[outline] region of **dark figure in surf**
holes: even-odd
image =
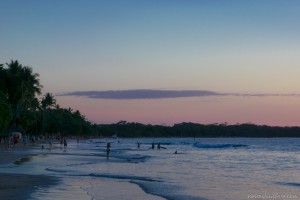
[[[107,153],[107,159],[109,159],[109,156],[111,145],[110,143],[107,143],[106,149]]]
[[[64,145],[64,148],[67,148],[67,141],[65,137],[63,141]]]
[[[159,142],[157,148],[160,149],[161,147],[160,143]]]
[[[137,146],[137,148],[140,149],[140,143],[138,141]]]
[[[154,143],[152,143],[152,147],[150,148],[154,149],[155,147]]]

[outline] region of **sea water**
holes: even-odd
[[[48,188],[38,188],[36,192],[32,194],[31,199],[75,199],[112,200],[119,199],[130,200],[134,199],[151,200],[160,200],[164,199],[175,200],[198,200],[205,199],[209,200],[262,199],[300,199],[300,138],[294,138],[155,138],[120,139],[96,139],[77,142],[71,141],[66,149],[55,143],[51,149],[35,149],[40,155],[32,157],[28,162],[22,162],[10,169],[1,168],[1,171],[8,170],[15,173],[42,174],[56,177],[60,180],[58,185]],[[108,142],[112,143],[109,158],[106,157],[106,146]],[[162,148],[156,148],[159,142]],[[153,142],[156,149],[151,149]],[[140,142],[140,149],[136,146]]]

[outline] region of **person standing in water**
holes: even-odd
[[[109,156],[111,145],[110,143],[107,143],[106,149],[107,153],[107,159],[109,159]]]
[[[155,147],[154,142],[152,142],[152,147],[150,148],[154,149]]]
[[[64,147],[65,148],[67,148],[67,142],[66,138],[63,139]]]

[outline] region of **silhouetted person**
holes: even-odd
[[[157,148],[160,149],[161,147],[160,143],[159,142]]]
[[[67,139],[65,137],[63,141],[64,145],[64,148],[67,148]]]
[[[137,146],[137,148],[140,149],[140,143],[138,141]]]
[[[152,147],[150,148],[154,149],[155,147],[154,143],[152,143]]]
[[[106,149],[107,153],[107,159],[109,159],[109,156],[111,145],[110,143],[107,143]]]

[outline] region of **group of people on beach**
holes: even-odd
[[[8,148],[14,147],[16,144],[23,140],[23,141],[26,139],[24,138],[25,139],[22,138],[22,134],[18,132],[14,132],[16,133],[12,133],[11,135],[4,136],[0,136],[0,143],[1,145],[3,139],[4,144],[6,144]]]

